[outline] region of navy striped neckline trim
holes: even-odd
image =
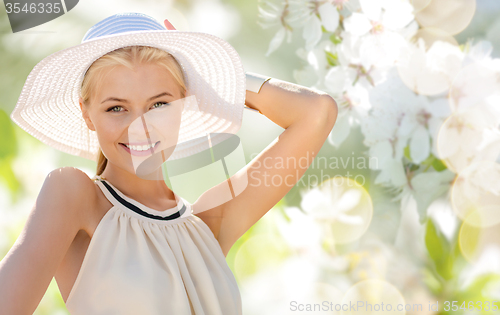
[[[113,188],[104,180],[99,180],[108,190],[114,198],[124,206],[141,215],[152,219],[163,220],[170,220],[178,218],[182,216],[186,210],[186,206],[184,203],[180,210],[170,215],[165,217],[154,215],[144,211],[135,205],[131,203],[119,196]]]

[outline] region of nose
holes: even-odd
[[[135,117],[130,124],[128,128],[128,131],[129,139],[145,139],[153,129],[153,125],[149,122],[148,115],[144,114],[145,113],[141,113],[135,116]]]

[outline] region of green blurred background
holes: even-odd
[[[258,23],[258,1],[242,0],[154,1],[108,1],[86,0],[79,3],[73,10],[54,20],[25,31],[13,34],[4,7],[0,8],[0,203],[0,258],[4,257],[19,235],[33,206],[45,178],[49,172],[59,167],[70,166],[80,168],[91,177],[95,175],[96,163],[88,160],[63,153],[43,144],[15,125],[9,117],[15,105],[25,81],[32,68],[45,57],[54,52],[80,43],[87,29],[107,16],[120,12],[135,11],[150,15],[161,21],[167,17],[178,30],[202,31],[213,34],[227,40],[240,54],[245,70],[260,73],[295,83],[293,71],[306,65],[294,52],[304,44],[299,32],[295,32],[291,43],[285,43],[267,58],[265,54],[276,29],[263,29]],[[294,187],[288,195],[242,237],[233,247],[226,259],[241,286],[245,278],[273,265],[279,265],[291,252],[279,235],[274,224],[274,214],[282,216],[284,207],[299,207],[301,199],[298,191],[308,187]],[[374,216],[369,230],[388,243],[395,240],[400,221],[399,208],[378,188],[370,185],[371,175],[370,170],[355,170],[366,178],[365,188],[370,191],[374,204]],[[500,24],[497,17],[500,12],[500,1],[478,0],[475,17],[467,29],[455,37],[460,44],[469,38],[486,39],[494,44],[493,57],[500,57],[500,37],[496,30],[500,30]],[[284,130],[261,115],[245,110],[242,129],[238,132],[247,162],[277,137]],[[356,128],[338,150],[326,143],[318,156],[359,157],[365,149],[360,132]],[[34,314],[68,314],[54,279]],[[328,170],[330,176],[354,171],[347,168],[339,170]],[[311,167],[306,174],[320,174],[322,169]],[[242,244],[251,238],[255,240],[241,249]],[[340,252],[350,249],[336,248]]]

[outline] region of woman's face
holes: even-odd
[[[138,167],[155,153],[163,152],[162,157],[168,158],[177,144],[183,106],[180,88],[171,74],[163,67],[156,65],[137,65],[134,71],[124,66],[118,66],[111,70],[107,69],[99,87],[87,108],[82,106],[83,115],[90,129],[96,131],[102,151],[110,163],[137,175]]]

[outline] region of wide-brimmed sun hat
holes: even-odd
[[[210,34],[200,32],[168,30],[154,18],[141,13],[119,13],[111,16],[99,22],[89,29],[80,44],[54,53],[40,61],[28,75],[17,103],[10,117],[17,125],[42,142],[64,152],[96,161],[99,148],[97,133],[88,128],[82,116],[79,101],[82,81],[85,73],[93,62],[107,53],[122,47],[138,45],[155,47],[171,53],[182,67],[189,96],[195,97],[197,108],[184,107],[179,133],[179,142],[169,159],[176,159],[189,156],[205,149],[207,134],[222,135],[235,134],[241,126],[246,92],[245,74],[239,55],[231,45],[222,39]],[[218,142],[216,137],[211,139],[213,145]]]

